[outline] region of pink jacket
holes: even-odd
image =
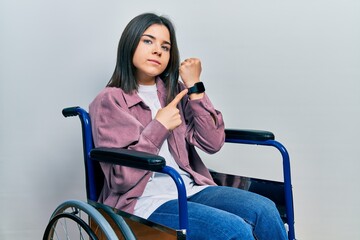
[[[224,125],[222,114],[214,108],[206,93],[201,100],[190,100],[184,97],[178,107],[182,118],[182,124],[172,131],[168,131],[158,120],[152,120],[150,109],[145,105],[137,94],[127,94],[121,88],[108,87],[102,90],[89,106],[95,147],[108,147],[125,148],[157,154],[164,140],[168,139],[170,151],[178,165],[192,176],[198,185],[215,185],[206,167],[195,150],[194,145],[208,153],[218,152],[224,143]],[[133,213],[137,198],[141,196],[150,177],[152,172],[132,168],[102,163],[101,166],[105,176],[105,183],[98,201],[126,212]],[[157,83],[158,94],[161,105],[165,107],[166,93],[165,85],[162,80],[158,78]],[[184,88],[183,83],[180,88]]]

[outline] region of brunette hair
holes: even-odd
[[[133,64],[133,57],[141,37],[148,27],[154,24],[164,25],[168,30],[170,34],[170,39],[171,45],[169,62],[165,70],[158,76],[164,81],[167,91],[167,102],[170,102],[176,95],[178,91],[177,86],[179,74],[179,54],[174,27],[170,20],[165,17],[150,13],[144,13],[132,19],[125,28],[121,36],[118,47],[117,60],[114,72],[110,80],[107,85],[107,87],[116,87],[121,88],[125,93],[130,93],[138,88],[138,84],[135,77],[136,68]]]

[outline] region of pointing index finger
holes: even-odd
[[[177,105],[186,94],[187,94],[188,90],[189,89],[185,89],[183,90],[175,96],[175,98],[167,105],[171,105],[176,107]]]

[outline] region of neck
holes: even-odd
[[[138,84],[145,85],[154,85],[156,82],[156,77],[151,77],[147,76],[145,77],[137,76],[137,80]]]

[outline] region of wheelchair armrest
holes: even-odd
[[[225,133],[226,139],[249,140],[247,141],[261,141],[274,140],[275,138],[274,134],[272,132],[260,130],[248,130],[238,129],[240,130],[234,129],[225,129]]]
[[[95,148],[90,151],[90,158],[97,161],[102,162],[110,163],[144,170],[155,171],[159,171],[163,169],[166,164],[165,159],[160,156],[138,151],[118,148],[106,148],[100,147],[102,148]]]

